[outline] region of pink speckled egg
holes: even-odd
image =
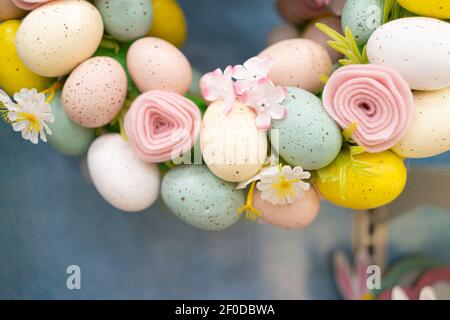
[[[117,114],[120,110],[125,100],[127,92],[127,80],[125,71],[117,61],[108,57],[95,57],[86,61],[77,67],[70,75],[63,88],[62,95],[62,102],[68,116],[76,123],[81,126],[91,128],[100,127],[109,123]]]
[[[0,3],[0,20],[6,21],[7,20],[20,18],[24,16],[27,12],[19,8],[14,4],[12,0],[1,0]]]
[[[254,195],[253,206],[260,211],[261,215],[260,219],[264,222],[281,228],[290,229],[301,229],[311,224],[318,214],[320,206],[320,201],[317,192],[311,187],[310,190],[304,193],[292,204],[280,205],[274,205],[267,201],[262,199],[260,190],[256,190]]]
[[[341,22],[339,18],[332,16],[320,17],[307,25],[302,36],[303,38],[311,40],[319,44],[325,48],[331,58],[332,62],[335,62],[343,56],[333,49],[326,43],[330,38],[318,29],[316,28],[315,23],[322,23],[327,25],[338,32],[342,34]]]
[[[134,82],[141,92],[152,90],[161,90],[170,91],[182,94],[187,93],[192,81],[192,70],[189,62],[180,50],[170,43],[162,39],[151,37],[148,37],[135,41],[129,49],[127,56],[127,64],[128,70]]]
[[[329,76],[332,70],[332,62],[326,50],[320,45],[308,39],[289,39],[274,44],[262,51],[258,56],[262,58],[270,59],[274,62],[269,73],[269,78],[277,85],[289,87],[297,87],[313,93],[317,93],[322,89],[323,85],[319,78],[323,74]]]

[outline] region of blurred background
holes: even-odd
[[[301,231],[288,231],[249,222],[243,219],[233,227],[223,232],[215,233],[198,230],[186,225],[170,213],[159,200],[151,209],[141,213],[124,213],[114,209],[99,196],[87,177],[84,159],[66,157],[52,150],[49,145],[41,143],[37,146],[24,142],[10,127],[0,122],[0,298],[5,299],[340,299],[333,278],[330,255],[338,248],[350,255],[354,238],[355,213],[323,203],[319,216],[311,226]],[[271,30],[284,23],[278,15],[274,0],[180,0],[189,24],[188,40],[182,50],[197,69],[204,72],[231,64],[237,64],[258,53],[266,46],[266,39]],[[441,207],[423,204],[389,223],[386,234],[388,265],[411,255],[427,255],[450,263],[449,241],[450,211]],[[408,162],[409,169],[426,168],[441,175],[450,165],[450,153],[424,161]],[[67,290],[66,285],[66,268],[70,265],[77,265],[81,268],[82,290]],[[442,189],[433,191],[445,197],[449,195],[449,184],[444,182]],[[434,185],[422,185],[431,190]]]

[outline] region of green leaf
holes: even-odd
[[[356,41],[352,33],[350,28],[348,26],[345,28],[344,35],[342,35],[336,31],[325,24],[320,23],[316,23],[316,27],[326,35],[332,39],[326,42],[332,49],[344,55],[347,58],[339,60],[339,63],[343,65],[356,64],[367,64],[368,62],[365,46],[361,53],[356,43]]]

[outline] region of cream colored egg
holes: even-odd
[[[320,80],[320,75],[330,75],[332,70],[332,62],[326,50],[320,45],[310,40],[304,39],[289,39],[277,43],[267,48],[260,53],[259,57],[273,60],[272,68],[269,73],[269,78],[277,85],[301,88],[313,93],[317,93],[322,89],[323,84]]]
[[[192,70],[189,62],[182,52],[172,44],[162,39],[151,37],[147,37],[135,41],[130,48],[127,55],[127,64],[128,70],[134,82],[141,92],[152,90],[164,90],[184,94],[188,91],[192,81]]]
[[[95,57],[85,61],[81,64],[71,73],[63,87],[62,96],[62,101],[65,111],[72,121],[81,126],[91,128],[96,128],[108,124],[119,112],[125,100],[127,92],[127,79],[125,71],[119,63],[115,59],[108,57]]]
[[[383,65],[391,68],[398,72],[408,83],[411,89],[429,91],[443,89],[450,85],[450,23],[436,19],[423,17],[413,17],[398,19],[387,23],[376,29],[370,37],[367,46],[367,53],[370,63]]]
[[[222,101],[217,101],[208,106],[202,122],[201,139],[201,148],[204,160],[211,172],[223,180],[231,182],[239,182],[244,181],[255,175],[261,168],[266,158],[268,145],[266,132],[258,130],[255,125],[255,113],[250,109],[240,102],[236,102],[232,110],[229,114],[225,115],[224,110],[224,105]]]
[[[97,190],[105,200],[113,206],[121,210],[131,212],[140,211],[145,209],[152,205],[156,200],[159,194],[160,180],[160,175],[157,165],[145,162],[137,158],[128,145],[119,134],[107,134],[97,138],[91,145],[88,152],[87,159],[88,168],[91,179]]]
[[[414,116],[412,124],[404,137],[397,145],[393,147],[393,151],[399,155],[406,158],[421,158],[434,156],[446,152],[450,149],[450,87],[438,91],[422,92],[414,92]]]
[[[42,76],[51,77],[63,76],[69,73],[80,63],[91,57],[97,49],[103,36],[103,22],[100,14],[96,8],[87,1],[79,0],[68,0],[64,1],[53,1],[32,11],[22,22],[16,37],[16,44],[17,52],[24,64],[32,71]]]

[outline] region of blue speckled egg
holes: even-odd
[[[358,45],[362,45],[366,44],[371,34],[382,24],[383,10],[383,0],[347,0],[343,10],[342,19],[342,28],[344,31],[346,26],[350,27],[353,34]]]
[[[95,129],[86,128],[79,126],[70,120],[63,107],[61,100],[61,91],[58,91],[51,103],[52,112],[55,118],[54,122],[48,124],[52,131],[52,135],[47,135],[48,142],[58,151],[65,155],[78,156],[85,154],[95,137]]]
[[[239,217],[236,211],[240,206],[244,204],[244,194],[242,190],[236,190],[236,185],[232,183],[224,182],[212,174],[205,165],[183,165],[172,169],[164,176],[161,187],[161,195],[163,200],[170,210],[182,220],[188,224],[201,229],[213,231],[217,231],[225,229],[231,226],[238,221]]]
[[[152,21],[152,6],[150,0],[96,0],[95,3],[103,18],[106,32],[118,40],[124,42],[129,42],[145,36],[147,35],[150,29]]]
[[[284,160],[289,164],[293,166],[300,166],[304,169],[309,170],[315,170],[326,166],[334,160],[340,151],[342,143],[342,138],[340,130],[336,123],[330,118],[324,109],[320,99],[306,90],[290,87],[288,90],[288,97],[282,102],[288,113],[286,119],[273,121],[270,133],[271,144]]]

